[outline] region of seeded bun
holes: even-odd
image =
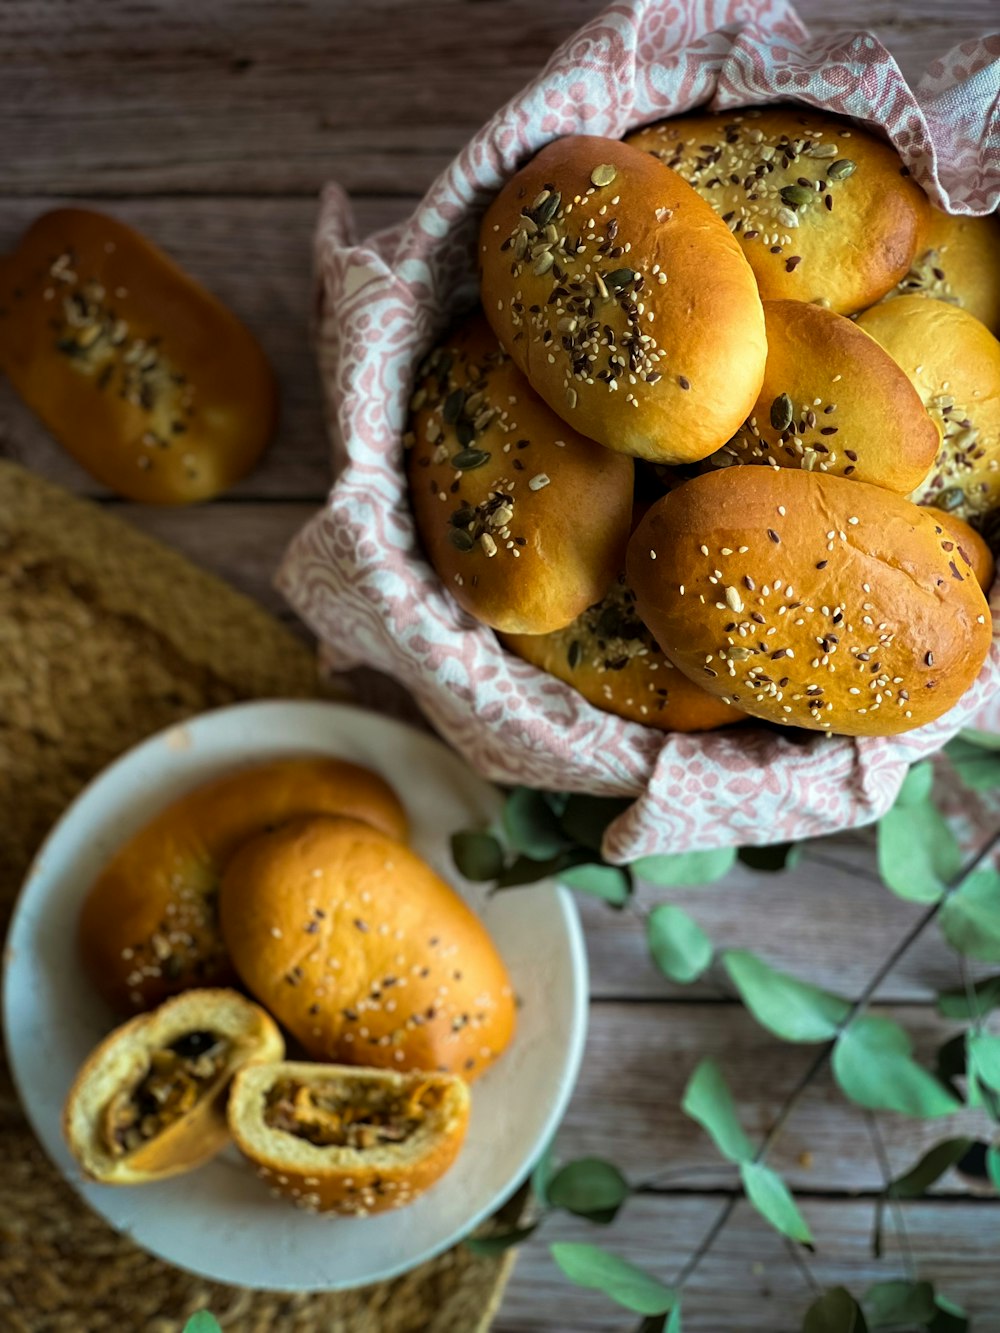
[[[721,466],[743,463],[767,464],[854,478],[906,494],[925,477],[937,453],[941,436],[908,378],[883,348],[849,319],[818,306],[796,301],[764,302],[768,347],[764,384],[748,421],[710,461]]]
[[[536,390],[563,419],[611,449],[655,461],[678,463],[702,459],[727,440],[747,415],[759,390],[766,351],[762,311],[753,276],[731,235],[693,190],[649,155],[612,140],[581,136],[561,139],[547,146],[501,190],[486,214],[480,236],[483,308],[501,341]]]
[[[254,1060],[281,1060],[285,1047],[277,1026],[261,1008],[231,990],[200,990],[174,997],[152,1013],[135,1017],[106,1037],[91,1054],[71,1087],[64,1110],[64,1134],[71,1152],[88,1177],[106,1184],[133,1185],[161,1179],[193,1169],[216,1155],[229,1139],[224,1106],[229,1084],[236,1071]],[[135,1147],[128,1142],[129,1136],[142,1139]]]
[[[850,735],[896,735],[935,720],[955,704],[975,678],[988,652],[991,634],[988,606],[970,568],[955,557],[933,514],[894,494],[860,482],[788,469],[732,468],[700,476],[655,504],[630,541],[627,569],[640,615],[677,665],[693,680],[754,716],[781,724]]]
[[[977,319],[956,305],[916,296],[905,296],[874,307],[858,317],[858,326],[877,340],[907,374],[931,415],[940,425],[943,436],[941,448],[931,470],[910,497],[919,503],[935,505],[979,526],[990,512],[1000,505],[1000,343]]]
[[[922,248],[910,270],[896,287],[884,299],[888,300],[901,295],[921,295],[958,305],[983,323],[995,334],[1000,334],[1000,217],[954,217],[931,206],[929,224]]]
[[[232,859],[223,878],[220,905],[222,931],[242,981],[297,1039],[311,1058],[405,1070],[420,1069],[459,1073],[470,1081],[482,1074],[507,1046],[514,1028],[514,1000],[505,967],[482,923],[454,891],[409,849],[358,821],[319,816],[291,821],[246,843]]]
[[[546,635],[501,635],[504,645],[521,658],[572,687],[596,708],[662,731],[701,732],[744,720],[740,712],[687,679],[664,655],[636,612],[634,595],[621,576],[601,601],[588,609],[565,629]]]
[[[425,550],[447,589],[464,609],[489,626],[514,632],[541,633],[564,626],[601,595],[622,565],[629,530],[633,477],[632,461],[609,451],[567,426],[537,395],[501,347],[482,314],[478,311],[423,362],[413,398],[408,473],[416,522]]]
[[[235,1143],[275,1194],[284,1195],[306,1211],[366,1216],[408,1205],[439,1180],[456,1159],[466,1133],[470,1106],[468,1086],[458,1076],[421,1072],[402,1074],[391,1070],[302,1063],[283,1062],[249,1067],[235,1080],[229,1103],[229,1123]]]
[[[932,512],[936,524],[941,530],[941,546],[962,569],[969,567],[982,590],[988,594],[992,586],[996,572],[994,556],[983,537],[966,522],[954,514],[935,508]]]
[[[127,1013],[152,1008],[168,996],[195,986],[230,984],[235,978],[218,926],[216,901],[223,868],[237,847],[252,835],[293,816],[316,812],[342,814],[364,820],[396,839],[407,836],[406,814],[394,792],[378,774],[346,761],[319,756],[277,760],[244,768],[190,792],[161,811],[117,852],[87,893],[81,912],[77,936],[84,966],[95,988],[117,1012]]]
[[[711,205],[735,235],[752,267],[764,300],[818,301],[845,315],[871,305],[904,278],[922,242],[931,209],[922,191],[912,182],[894,149],[842,119],[798,105],[687,116],[655,124],[629,136],[627,142],[655,155],[689,182]]]

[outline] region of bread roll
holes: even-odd
[[[259,344],[237,317],[144,237],[116,218],[89,210],[68,208],[45,213],[31,224],[13,253],[0,260],[0,367],[16,390],[74,458],[100,482],[134,501],[173,504],[205,500],[230,486],[254,466],[274,431],[277,415],[277,383]]]
[[[543,633],[565,625],[602,594],[621,566],[628,535],[633,481],[633,462],[605,449],[571,429],[544,404],[501,348],[480,311],[476,313],[424,361],[413,398],[408,473],[418,532],[431,561],[448,590],[465,610],[487,625],[514,632]]]
[[[958,305],[979,320],[995,334],[1000,334],[1000,218],[953,216],[931,206],[929,224],[920,253],[903,280],[882,299],[889,300],[901,295],[921,295]]]
[[[470,1108],[469,1089],[460,1077],[437,1073],[400,1073],[386,1069],[283,1062],[249,1067],[235,1081],[229,1104],[229,1123],[235,1143],[275,1193],[285,1195],[304,1210],[362,1217],[405,1206],[420,1196],[450,1168],[464,1141]]]
[[[931,510],[918,508],[900,496],[860,482],[788,469],[730,468],[700,476],[655,504],[630,541],[627,569],[640,615],[671,657],[690,678],[754,716],[784,725],[851,735],[889,735],[908,731],[940,717],[961,697],[981,668],[991,641],[988,605],[969,567],[955,557]]]
[[[397,839],[407,836],[406,814],[392,789],[375,773],[346,761],[315,756],[277,760],[241,769],[194,790],[162,810],[118,851],[93,884],[84,901],[79,922],[79,944],[85,968],[96,989],[117,1012],[150,1009],[168,996],[191,987],[229,983],[235,978],[217,924],[217,898],[222,871],[230,856],[245,839],[290,817],[314,812],[343,814],[362,819]]]
[[[513,996],[505,967],[483,925],[462,899],[410,850],[368,826],[352,820],[318,816],[293,820],[246,843],[230,862],[223,879],[220,906],[223,934],[236,967],[245,984],[296,1038],[311,1058],[405,1070],[419,1069],[459,1073],[470,1081],[484,1072],[509,1043],[515,1022]]]
[[[285,1050],[281,1034],[271,1018],[256,1005],[231,990],[198,990],[174,997],[152,1013],[133,1018],[106,1037],[86,1061],[69,1092],[64,1112],[64,1131],[68,1146],[87,1176],[104,1184],[133,1185],[161,1179],[195,1168],[216,1155],[229,1139],[224,1104],[233,1073],[251,1062],[280,1060]]]
[[[769,464],[850,477],[906,494],[924,478],[938,451],[941,437],[908,377],[878,343],[845,317],[811,304],[794,301],[764,302],[769,352],[763,386],[748,421],[710,461],[718,466],[746,463]]]
[[[982,536],[968,524],[954,514],[935,508],[933,515],[937,527],[941,529],[941,548],[953,557],[960,568],[969,567],[983,591],[988,594],[995,576],[995,561],[990,548]],[[953,549],[949,543],[954,543]]]
[[[918,296],[905,296],[874,307],[858,317],[858,325],[878,341],[907,374],[932,417],[940,424],[943,438],[938,457],[911,497],[918,503],[936,505],[978,526],[1000,503],[1000,343],[978,320],[958,306]]]
[[[663,731],[693,732],[709,730],[745,719],[737,710],[690,681],[664,655],[636,612],[634,595],[621,576],[601,601],[587,610],[565,629],[546,635],[501,635],[504,645],[526,661],[571,686],[596,708]]]
[[[930,205],[893,148],[843,119],[798,105],[685,116],[652,125],[629,136],[627,142],[652,154],[675,170],[708,201],[737,238],[756,276],[763,299],[817,301],[844,315],[865,308],[895,286],[908,272],[928,225]]]
[[[486,213],[480,235],[483,306],[500,339],[540,395],[566,422],[612,449],[655,461],[678,463],[703,458],[730,437],[749,412],[760,386],[766,351],[762,311],[753,276],[731,235],[684,181],[649,156],[616,141],[582,136],[562,139],[547,146],[505,186]]]

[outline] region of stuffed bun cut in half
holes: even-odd
[[[249,1068],[236,1080],[229,1106],[229,1122],[235,1143],[273,1190],[309,1211],[364,1216],[406,1206],[435,1184],[452,1165],[464,1141],[470,1108],[469,1088],[459,1076],[435,1072],[400,1072],[384,1069],[292,1062],[277,1062]]]
[[[262,1009],[232,990],[191,990],[170,1000],[151,1013],[139,1015],[111,1033],[88,1057],[70,1091],[64,1111],[64,1133],[71,1152],[87,1176],[104,1184],[127,1185],[147,1183],[193,1169],[216,1155],[229,1139],[224,1105],[234,1073],[254,1060],[273,1061],[284,1055],[284,1043],[276,1024]]]

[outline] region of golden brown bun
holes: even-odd
[[[768,347],[764,384],[748,421],[710,461],[718,467],[738,462],[790,467],[853,478],[906,494],[923,479],[937,454],[941,435],[906,375],[882,347],[849,319],[818,306],[796,301],[764,302]]]
[[[896,287],[883,299],[888,300],[901,295],[921,295],[958,305],[983,323],[995,334],[1000,333],[1000,217],[954,217],[931,206],[929,225],[921,249],[910,270]]]
[[[227,984],[235,979],[218,927],[216,902],[222,871],[236,848],[249,837],[290,817],[314,812],[342,814],[362,819],[397,839],[407,836],[406,814],[394,792],[377,774],[352,763],[320,756],[277,760],[239,770],[192,791],[160,812],[117,852],[88,892],[79,919],[79,944],[85,968],[99,993],[120,1013],[152,1008],[169,995],[196,986]]]
[[[633,481],[633,463],[572,430],[544,404],[504,352],[480,311],[476,313],[425,360],[413,399],[408,470],[413,507],[421,540],[446,588],[464,609],[487,625],[515,632],[542,633],[565,625],[601,595],[625,559]],[[464,455],[471,466],[455,468]]]
[[[567,628],[547,635],[501,635],[503,644],[518,656],[574,688],[596,708],[663,731],[698,732],[745,720],[744,715],[686,678],[666,657],[636,613],[634,595],[621,577],[600,602],[589,608]]]
[[[217,1154],[228,1140],[225,1106],[229,1084],[236,1071],[251,1062],[281,1060],[285,1047],[277,1026],[261,1008],[231,990],[195,990],[173,998],[152,1013],[136,1016],[107,1036],[86,1060],[71,1088],[64,1108],[63,1127],[69,1149],[88,1177],[106,1184],[129,1185],[150,1182],[193,1169]],[[124,1141],[129,1132],[137,1138],[144,1123],[148,1132],[136,1146]],[[153,1123],[161,1116],[159,1133]],[[180,1041],[177,1052],[169,1048]]]
[[[905,276],[922,241],[930,207],[922,191],[912,182],[894,149],[842,119],[800,106],[700,114],[665,121],[629,135],[627,142],[655,155],[675,170],[706,199],[734,233],[754,271],[763,299],[818,301],[843,314],[853,313],[879,299]]]
[[[453,1164],[464,1141],[471,1104],[466,1082],[454,1075],[291,1062],[248,1067],[234,1082],[228,1110],[230,1130],[237,1145],[274,1192],[288,1197],[299,1207],[312,1212],[332,1212],[349,1216],[367,1216],[408,1205],[434,1184]],[[382,1138],[375,1126],[380,1119],[391,1135],[405,1133],[401,1139]],[[317,1096],[327,1104],[317,1107]]]
[[[98,480],[125,497],[146,503],[173,504],[204,500],[229,487],[253,467],[275,429],[278,386],[258,341],[234,314],[139,233],[114,217],[74,207],[45,213],[31,224],[12,254],[0,260],[0,367],[22,398],[80,464]]]
[[[513,995],[504,965],[482,923],[454,891],[409,849],[358,821],[318,816],[293,820],[246,843],[232,859],[223,878],[220,905],[221,928],[235,965],[245,984],[297,1039],[312,1058],[406,1070],[423,1069],[459,1073],[471,1081],[485,1071],[509,1043],[515,1022]]]
[[[975,678],[988,652],[991,632],[987,603],[969,567],[955,561],[931,511],[916,507],[901,496],[862,483],[788,469],[732,468],[703,475],[656,503],[631,540],[627,568],[641,616],[679,667],[705,688],[758,717],[780,724],[851,735],[893,735],[931,722],[955,704]]]
[[[910,379],[932,417],[938,422],[944,435],[940,451],[926,478],[917,486],[911,498],[921,504],[936,505],[976,524],[1000,504],[1000,343],[978,320],[957,305],[910,295],[874,307],[858,317],[858,325],[881,343]]]
[[[649,155],[612,140],[581,136],[552,142],[504,187],[485,215],[480,235],[483,307],[501,341],[537,391],[564,420],[612,449],[655,461],[679,463],[703,458],[728,439],[747,415],[760,387],[766,351],[762,310],[752,274],[731,235],[693,190]]]
[[[954,552],[951,557],[955,559],[960,568],[969,567],[983,591],[988,594],[995,576],[995,563],[993,554],[983,537],[965,521],[953,514],[939,509],[935,509],[931,511],[936,525],[942,529],[942,549],[950,553],[949,541],[954,543]]]

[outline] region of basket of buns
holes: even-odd
[[[355,245],[346,198],[333,186],[325,194],[317,239],[318,347],[338,479],[326,505],[292,543],[278,581],[318,636],[331,669],[369,663],[400,679],[446,739],[484,774],[501,782],[636,798],[604,835],[607,858],[811,837],[876,819],[892,801],[908,765],[966,726],[995,727],[1000,713],[1000,599],[991,549],[1000,537],[1000,272],[1000,154],[993,108],[997,63],[986,42],[961,49],[910,90],[886,51],[867,33],[814,42],[783,3],[688,5],[629,0],[611,6],[558,50],[540,77],[490,120],[404,223]]]

